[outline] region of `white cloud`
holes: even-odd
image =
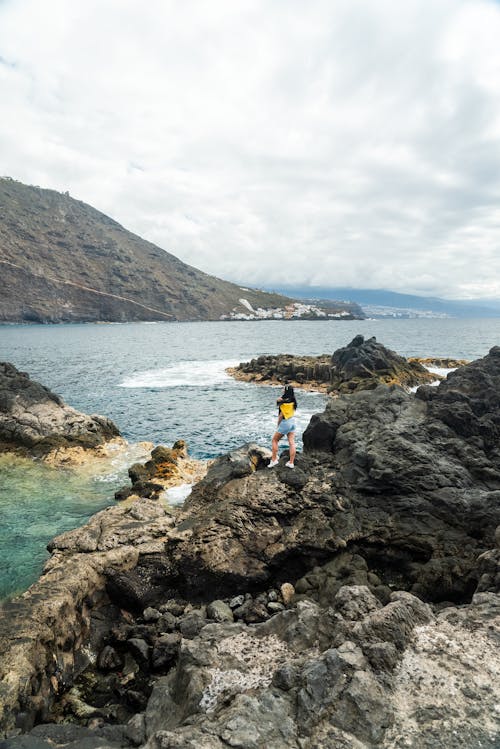
[[[247,284],[307,283],[392,289],[452,296],[500,296],[500,44],[500,5],[490,0],[377,0],[312,0],[307,5],[297,0],[151,0],[146,6],[136,0],[45,0],[0,0],[0,71],[2,172],[29,183],[67,191],[116,218],[125,226],[203,270]]]

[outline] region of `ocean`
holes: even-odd
[[[130,451],[104,464],[98,474],[49,468],[38,463],[0,455],[0,599],[23,591],[37,578],[48,555],[44,547],[53,536],[84,523],[91,514],[112,503],[115,490],[127,482],[127,466],[146,455],[137,443],[144,440],[170,445],[178,438],[185,439],[192,457],[212,458],[251,440],[269,446],[276,419],[276,388],[236,382],[225,373],[226,367],[262,354],[288,353],[314,355],[331,352],[349,342],[356,334],[372,337],[405,356],[434,356],[472,359],[484,356],[493,345],[500,345],[500,319],[415,319],[403,320],[333,321],[275,321],[200,323],[147,323],[41,326],[0,326],[0,360],[10,362],[63,397],[67,404],[87,413],[98,413],[111,417],[130,444]],[[298,416],[299,437],[313,413],[323,410],[326,398],[323,394],[300,392]]]

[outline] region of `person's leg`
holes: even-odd
[[[296,453],[295,436],[295,432],[293,431],[288,433],[287,438],[288,436],[289,450],[289,462],[292,466],[294,464]]]
[[[279,440],[284,436],[281,433],[277,432],[275,432],[272,438],[272,455],[271,462],[273,462],[277,460],[278,450],[278,444]]]

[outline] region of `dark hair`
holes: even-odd
[[[293,403],[295,408],[297,408],[297,402],[295,397],[293,385],[285,385],[283,394],[282,398],[284,402]]]

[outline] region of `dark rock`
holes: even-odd
[[[249,624],[265,621],[270,615],[265,605],[257,601],[251,599],[246,601],[243,605],[233,610],[234,619],[240,619]]]
[[[279,689],[286,691],[288,691],[299,684],[299,674],[297,668],[289,664],[286,664],[276,671],[273,677],[273,685]]]
[[[170,667],[174,662],[178,654],[182,637],[180,633],[177,632],[169,634],[165,634],[158,638],[152,652],[152,667],[156,670],[164,670]]]
[[[112,671],[119,670],[123,667],[124,661],[123,655],[119,653],[112,647],[107,644],[101,651],[98,656],[97,665],[98,663],[98,668],[104,671]]]
[[[171,632],[177,627],[178,623],[178,619],[171,613],[168,611],[161,615],[161,617],[158,621],[158,632]]]
[[[169,613],[176,617],[182,616],[185,609],[185,605],[174,599],[172,599],[161,605],[159,607],[160,612],[165,613]]]
[[[331,388],[342,393],[349,393],[361,390],[372,390],[381,383],[390,384],[395,384],[408,387],[435,380],[437,377],[416,361],[408,361],[376,341],[375,336],[365,341],[363,335],[358,335],[346,347],[336,350],[332,356]]]
[[[180,618],[179,625],[179,629],[183,637],[190,639],[196,636],[206,624],[206,617],[202,615],[202,613],[198,611],[192,611]]]
[[[266,467],[271,454],[270,450],[253,443],[247,443],[240,448],[216,459],[210,466],[205,477],[194,488],[184,507],[193,506],[200,501],[205,503],[215,496],[218,490],[233,479],[243,478]]]
[[[61,398],[42,385],[30,379],[27,374],[16,369],[12,364],[0,362],[0,442],[13,447],[23,447],[42,455],[56,448],[77,446],[87,448],[93,448],[119,435],[117,427],[108,419],[97,415],[87,416],[64,404]]]
[[[376,642],[363,645],[363,651],[369,662],[375,672],[384,671],[391,671],[395,668],[399,661],[400,656],[396,647],[392,642]]]
[[[134,658],[139,662],[147,663],[149,660],[149,656],[150,648],[145,640],[138,638],[132,638],[127,641],[127,645]]]

